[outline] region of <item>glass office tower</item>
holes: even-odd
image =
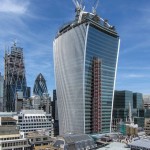
[[[85,12],[81,10],[77,10],[76,17],[74,21],[63,26],[59,31],[54,41],[54,61],[56,84],[57,95],[58,103],[58,111],[60,134],[70,133],[103,133],[110,132],[111,128],[113,99],[117,65],[118,60],[119,44],[119,37],[113,26],[110,26],[107,22],[103,20],[95,14]]]
[[[45,80],[43,75],[40,73],[37,77],[34,84],[33,93],[34,95],[38,95],[42,97],[44,93],[48,93],[46,82],[46,80]]]
[[[14,43],[14,44],[11,48],[11,53],[7,52],[6,51],[4,60],[5,62],[5,67],[4,84],[4,111],[15,111],[15,104],[18,97],[19,96],[17,92],[18,92],[22,93],[23,97],[23,98],[27,98],[27,86],[25,73],[25,69],[23,53],[23,48],[19,47],[16,46],[16,43]]]

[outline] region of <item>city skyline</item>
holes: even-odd
[[[1,6],[0,11],[0,18],[2,21],[0,25],[1,30],[0,31],[0,72],[4,73],[4,65],[3,60],[5,47],[11,47],[12,43],[15,39],[19,40],[17,46],[23,47],[24,51],[25,63],[26,71],[27,85],[33,88],[34,84],[34,80],[39,73],[41,72],[44,76],[46,80],[49,92],[52,97],[52,91],[55,87],[54,73],[53,60],[53,40],[58,30],[57,29],[64,23],[71,21],[74,16],[74,11],[75,7],[72,2],[72,0],[68,1],[68,0],[63,1],[58,0],[54,2],[54,1],[45,0],[44,3],[39,0],[34,1],[28,0],[25,1],[21,0],[1,0],[0,3]],[[150,93],[150,86],[149,82],[150,78],[149,53],[148,49],[150,48],[149,40],[148,36],[149,36],[150,29],[148,28],[150,23],[148,19],[149,17],[149,12],[148,3],[150,3],[145,0],[141,2],[129,1],[130,0],[124,1],[114,0],[113,2],[107,0],[101,1],[97,9],[97,13],[103,18],[107,18],[109,20],[110,24],[115,25],[116,29],[120,36],[121,40],[121,44],[119,57],[117,79],[116,86],[116,90],[130,90],[136,92],[141,92],[146,94]],[[92,2],[87,1],[85,0],[86,9],[89,10],[92,8]]]

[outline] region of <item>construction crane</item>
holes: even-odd
[[[96,14],[96,10],[98,6],[99,2],[99,0],[96,0],[93,7],[92,6],[92,10],[93,14]]]
[[[78,1],[80,0],[72,0],[76,8],[76,10],[82,10],[83,9],[82,6],[83,0]]]

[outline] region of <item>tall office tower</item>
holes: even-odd
[[[136,109],[142,109],[143,107],[143,97],[142,93],[133,93],[133,108]]]
[[[48,93],[46,82],[46,81],[41,73],[37,76],[37,77],[35,81],[33,90],[33,94],[36,95],[42,96],[44,92],[45,93]]]
[[[83,11],[82,7],[76,0],[76,15],[75,20],[63,26],[58,32],[56,36],[53,44],[54,50],[54,61],[55,73],[58,108],[59,124],[60,134],[69,133],[67,132],[78,133],[103,133],[110,132],[111,128],[112,114],[112,109],[114,92],[116,73],[118,59],[119,43],[119,37],[114,27],[109,25],[106,20],[104,20],[98,16],[95,12],[91,13]]]
[[[0,112],[4,111],[3,110],[3,88],[4,82],[4,78],[1,74],[0,72]]]
[[[53,90],[53,101],[51,102],[52,108],[52,117],[54,120],[54,125],[53,123],[54,131],[54,136],[60,135],[59,134],[59,126],[58,113],[57,99],[57,97],[56,90]]]
[[[134,93],[131,91],[123,90],[125,91],[115,91],[114,99],[113,112],[113,118],[112,129],[115,130],[117,129],[117,124],[122,120],[124,122],[129,121],[130,116],[129,113],[129,103],[131,107],[131,111],[130,109],[133,119],[133,120],[136,125],[137,123],[139,127],[143,127],[144,125],[144,110],[142,106],[142,94],[140,93]]]
[[[17,97],[17,92],[21,93],[22,91],[23,98],[25,98],[27,97],[26,92],[27,86],[26,82],[25,69],[23,53],[23,48],[17,47],[15,42],[14,44],[11,48],[11,52],[10,53],[8,52],[5,53],[5,67],[4,84],[4,106],[6,111],[15,111],[15,105]]]

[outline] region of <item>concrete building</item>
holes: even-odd
[[[146,134],[146,135],[150,135],[150,118],[145,118],[145,126],[144,130]]]
[[[50,137],[48,132],[44,130],[38,130],[36,131],[27,133],[29,134],[25,136],[27,137],[26,138],[30,141],[29,142],[32,146],[32,147],[36,148],[37,147],[41,148],[39,147],[43,146],[47,146],[51,144],[52,144],[52,140],[51,137]]]
[[[119,47],[120,43],[119,36],[116,31],[114,27],[108,24],[107,20],[104,20],[100,17],[94,12],[86,12],[82,9],[82,5],[78,5],[76,2],[76,15],[74,21],[73,21],[62,26],[58,32],[56,36],[53,44],[54,50],[54,61],[55,73],[58,107],[59,125],[59,129],[60,135],[67,133],[85,133],[89,134],[94,133],[105,133],[111,131],[112,113],[113,100],[116,75],[118,58]]]
[[[150,109],[150,95],[143,95],[143,101],[145,110],[146,109]]]
[[[22,110],[16,117],[18,121],[18,124],[20,131],[24,132],[26,136],[29,132],[39,130],[43,130],[41,129],[46,130],[49,132],[49,136],[51,136],[52,124],[51,118],[51,114],[47,114],[42,110],[36,110],[32,109],[34,110]]]
[[[23,138],[21,134],[20,134],[18,129],[16,125],[17,120],[14,119],[9,117],[0,117],[0,149],[3,150],[30,150],[31,148],[32,147],[28,144],[28,140],[25,138]]]
[[[4,91],[3,87],[4,83],[4,78],[1,74],[0,72],[0,112],[4,111],[3,110],[3,89]]]

